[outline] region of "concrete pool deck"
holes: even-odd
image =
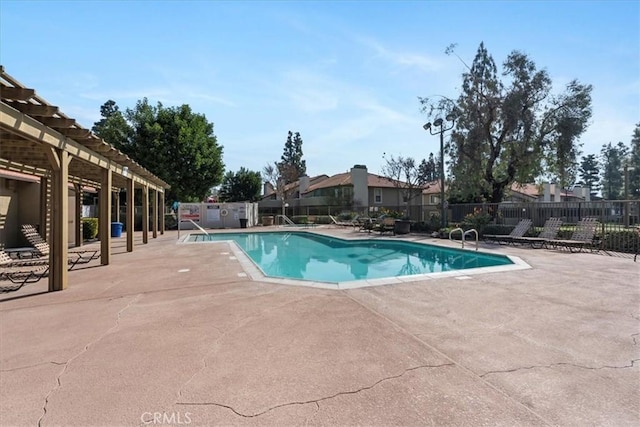
[[[251,280],[226,245],[177,245],[177,232],[168,232],[144,246],[137,234],[135,252],[126,254],[124,239],[114,239],[114,254],[110,266],[89,265],[69,273],[70,285],[64,292],[46,293],[46,280],[26,287],[18,292],[0,295],[0,425],[110,426],[115,425],[415,425],[616,425],[640,425],[640,264],[627,257],[486,245],[483,250],[521,257],[532,269],[433,279],[350,290],[332,290],[280,285]],[[317,232],[348,236],[358,234],[350,229],[318,228]],[[449,245],[447,241],[418,237],[431,243]]]

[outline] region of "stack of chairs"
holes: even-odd
[[[50,247],[47,241],[42,238],[33,225],[25,224],[22,227],[22,233],[32,246],[31,251],[31,257],[36,258],[48,258],[50,251]],[[99,250],[74,250],[69,252],[69,270],[70,270],[79,264],[84,264],[100,257],[100,253]],[[24,258],[26,254],[22,253],[20,257]]]

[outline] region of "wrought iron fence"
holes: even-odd
[[[575,225],[582,219],[588,217],[595,217],[599,223],[599,227],[597,235],[602,250],[623,253],[638,253],[640,246],[640,200],[621,200],[619,201],[562,202],[548,202],[485,204],[459,204],[448,206],[449,224],[463,224],[480,215],[488,215],[491,225],[513,226],[523,219],[527,218],[533,221],[533,234],[540,230],[548,218],[553,217],[561,218],[563,225],[559,238],[570,238]]]

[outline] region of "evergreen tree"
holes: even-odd
[[[299,132],[293,133],[289,130],[281,161],[278,165],[281,170],[280,173],[285,179],[287,184],[297,180],[301,176],[306,175],[306,161],[301,159],[303,155],[302,148],[303,141]]]
[[[592,196],[597,194],[600,190],[600,172],[598,160],[594,154],[590,154],[582,158],[579,171],[582,182],[584,185],[590,187],[590,192]]]
[[[439,171],[438,166],[434,158],[434,154],[430,153],[428,161],[424,159],[421,162],[419,166],[419,175],[423,178],[424,182],[430,182],[435,181],[439,179]]]
[[[640,123],[638,123],[634,130],[631,141],[631,148],[629,156],[629,197],[636,200],[640,199]]]
[[[623,172],[623,163],[627,154],[627,147],[621,141],[614,147],[611,142],[603,146],[601,151],[602,173],[602,189],[603,197],[608,200],[618,200],[622,198],[623,194],[624,181]]]

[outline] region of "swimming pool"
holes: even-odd
[[[346,282],[429,275],[440,273],[467,271],[515,265],[512,258],[502,255],[491,254],[405,241],[378,239],[362,239],[346,240],[335,237],[308,232],[255,232],[234,233],[196,234],[189,234],[183,242],[188,243],[234,241],[261,271],[266,277],[290,279],[337,284]]]

